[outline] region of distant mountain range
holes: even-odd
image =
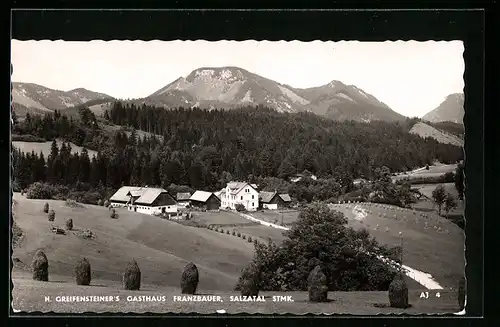
[[[169,107],[176,106],[231,109],[247,105],[265,105],[271,107],[280,112],[302,112],[306,111],[337,120],[352,120],[368,122],[374,120],[383,120],[392,121],[403,120],[405,117],[393,111],[386,105],[357,87],[337,81],[333,81],[326,85],[304,89],[295,88],[263,77],[238,67],[219,67],[217,68],[200,68],[193,71],[188,76],[179,78],[145,98],[135,100],[145,103]]]
[[[294,113],[307,111],[336,120],[352,120],[364,122],[369,122],[374,120],[395,121],[405,120],[404,116],[391,110],[387,105],[353,85],[346,85],[339,81],[333,81],[323,86],[301,89],[282,84],[247,71],[237,67],[221,67],[217,68],[198,68],[185,77],[180,77],[145,98],[129,100],[128,101],[166,107],[197,107],[211,109],[216,108],[231,109],[251,105],[266,105],[280,112]],[[36,84],[24,83],[14,83],[13,101],[17,107],[26,110],[41,111],[62,110],[89,102],[95,104],[108,102],[113,100],[112,96],[83,89],[77,89],[65,92],[51,89]]]
[[[434,123],[447,121],[452,122],[459,124],[463,124],[464,114],[465,114],[464,107],[464,95],[461,93],[455,93],[447,96],[443,102],[436,108],[426,114],[421,118],[424,120],[429,121]]]
[[[100,102],[106,102],[114,100],[111,96],[81,88],[68,91],[63,91],[51,89],[41,85],[30,83],[25,83],[13,82],[13,86],[12,95],[14,108],[17,115],[24,116],[27,111],[42,113],[57,110],[63,110],[87,103],[97,104]]]

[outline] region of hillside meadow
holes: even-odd
[[[439,164],[429,165],[428,171],[425,167],[416,169],[408,172],[400,173],[395,176],[390,176],[394,182],[403,179],[407,179],[432,178],[436,178],[441,176],[446,173],[451,172],[455,172],[456,168],[457,168],[457,164],[441,164],[437,163]]]
[[[12,273],[14,309],[25,311],[58,312],[74,313],[87,311],[98,312],[188,312],[211,313],[223,309],[228,313],[328,313],[374,314],[381,313],[452,313],[457,311],[455,282],[463,267],[463,254],[459,255],[460,233],[437,219],[435,224],[448,229],[448,234],[439,234],[433,229],[422,227],[423,217],[418,224],[405,219],[395,219],[378,216],[378,212],[393,212],[392,208],[366,209],[373,211],[360,222],[355,216],[359,208],[352,205],[339,205],[334,209],[343,211],[349,219],[349,225],[356,228],[369,227],[371,233],[382,244],[399,245],[398,231],[402,230],[405,236],[404,264],[432,274],[438,282],[445,287],[440,298],[419,299],[419,294],[426,288],[408,279],[411,308],[404,310],[389,308],[387,292],[329,292],[331,302],[315,304],[307,302],[307,292],[262,292],[269,300],[265,303],[247,303],[229,302],[229,296],[239,294],[233,290],[242,269],[253,257],[253,244],[239,237],[201,227],[193,227],[155,217],[118,209],[118,219],[111,219],[107,208],[90,205],[69,206],[64,201],[46,200],[30,200],[15,192],[14,219],[23,231],[23,237],[12,255],[16,260]],[[234,213],[224,212],[195,212],[193,221],[217,225],[225,230],[234,231],[264,242],[270,238],[279,244],[284,238],[281,230],[259,225],[245,219]],[[200,272],[199,295],[219,295],[226,299],[223,303],[210,303],[172,302],[172,296],[180,294],[180,276],[182,268],[189,260],[196,264]],[[48,296],[54,297],[59,295],[118,295],[123,299],[118,303],[103,302],[69,303],[44,302],[43,297]],[[126,263],[133,258],[139,263],[142,275],[141,291],[124,291],[121,282],[122,274]],[[40,248],[47,254],[49,262],[49,282],[33,281],[28,267],[34,254]],[[88,287],[74,285],[73,264],[82,257],[86,257],[92,265],[92,284]],[[53,234],[49,229],[51,225],[42,209],[45,202],[56,212],[55,224],[62,227],[66,218],[73,218],[74,230],[64,235]],[[166,302],[126,302],[128,294],[166,296]],[[294,302],[272,302],[271,295],[292,295]],[[86,228],[95,232],[95,239],[85,239],[77,234]],[[373,230],[374,224],[379,224],[379,231]],[[404,217],[405,213],[398,211],[397,215]]]
[[[40,142],[13,141],[12,143],[15,148],[19,149],[23,152],[27,153],[31,153],[33,151],[38,155],[41,151],[46,158],[50,153],[52,141]],[[81,153],[83,148],[75,144],[70,142],[72,153]],[[90,158],[95,155],[97,155],[97,151],[87,149]],[[60,148],[63,142],[62,140],[57,140],[58,147]]]
[[[357,204],[330,204],[332,209],[343,213],[348,220],[348,226],[357,229],[367,229],[371,235],[382,245],[393,246],[400,246],[403,240],[403,263],[415,269],[431,274],[438,283],[445,288],[455,288],[459,279],[464,274],[465,264],[463,246],[465,239],[463,230],[451,221],[439,216],[434,212],[422,212],[417,210],[405,209],[394,206],[370,203],[359,203]],[[265,221],[272,222],[276,219],[280,222],[281,212],[277,211],[260,211],[249,214],[254,217]],[[299,211],[284,211],[283,215],[285,224],[290,224],[298,218]],[[281,238],[274,236],[273,241],[285,239],[281,230],[274,229],[276,234],[280,234]],[[408,283],[416,288],[423,288],[419,284],[407,278]],[[398,235],[402,231],[403,239]]]
[[[147,284],[179,287],[181,269],[190,261],[194,262],[200,271],[200,287],[215,290],[233,290],[241,270],[253,258],[253,245],[242,241],[230,235],[222,235],[204,228],[190,227],[156,217],[117,209],[119,219],[111,219],[108,208],[88,205],[76,208],[68,207],[63,201],[47,200],[28,200],[16,193],[14,198],[17,202],[14,209],[14,218],[25,235],[20,245],[14,249],[13,257],[28,265],[38,249],[42,249],[50,260],[50,273],[63,276],[72,276],[74,263],[82,257],[86,257],[91,263],[94,278],[121,282],[123,270],[128,262],[133,259],[137,261],[143,273],[143,282]],[[88,228],[96,234],[96,239],[85,239],[70,232],[65,235],[54,234],[49,229],[51,224],[42,210],[45,202],[56,212],[55,225],[64,226],[65,219],[73,218],[75,233]]]

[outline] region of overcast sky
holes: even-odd
[[[81,87],[118,98],[135,98],[147,96],[181,76],[186,76],[195,69],[202,67],[236,66],[284,84],[304,88],[323,85],[335,80],[354,85],[373,95],[397,112],[407,116],[421,116],[438,106],[448,94],[463,92],[464,80],[463,42],[459,41],[397,42],[304,42],[294,41],[290,42],[226,41],[213,42],[201,41],[110,41],[73,42],[59,41],[22,41],[12,40],[12,60],[14,67],[13,81],[34,83],[58,90],[69,90]]]

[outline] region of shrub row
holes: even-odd
[[[248,243],[251,243],[258,244],[258,243],[257,239],[252,239],[252,237],[250,236],[243,235],[239,232],[236,232],[234,229],[231,233],[229,230],[225,230],[222,228],[211,225],[206,226],[206,228],[210,230],[213,230],[220,233],[239,237],[245,240],[247,240]]]
[[[95,205],[101,199],[105,197],[104,190],[91,189],[85,186],[77,187],[73,189],[63,185],[55,185],[47,183],[35,182],[28,187],[26,191],[26,197],[29,199],[43,199],[66,200],[74,200],[80,203],[90,204]]]

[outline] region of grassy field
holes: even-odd
[[[32,281],[29,275],[23,272],[15,274],[13,281],[13,308],[27,312],[31,311],[73,313],[94,312],[100,313],[107,312],[127,312],[142,313],[146,312],[161,313],[187,313],[216,314],[216,310],[224,310],[229,314],[243,313],[282,314],[288,313],[297,314],[349,314],[364,315],[387,314],[428,314],[433,313],[450,314],[458,311],[457,293],[453,291],[440,291],[440,297],[436,297],[436,291],[429,292],[429,299],[420,298],[420,291],[409,291],[409,302],[412,306],[407,309],[395,309],[388,306],[388,292],[328,292],[329,303],[312,303],[308,301],[307,292],[261,292],[266,302],[230,302],[230,296],[240,295],[236,292],[222,292],[201,287],[197,293],[201,295],[213,295],[221,297],[221,302],[174,302],[173,297],[181,293],[179,288],[143,284],[140,291],[124,291],[119,283],[112,284],[106,280],[93,279],[90,286],[76,286],[72,278],[56,276],[45,282]],[[56,296],[118,296],[120,301],[106,302],[57,302]],[[126,300],[130,296],[165,296],[165,301],[157,302],[135,302]],[[291,296],[293,302],[273,302],[274,295]],[[45,303],[45,296],[49,296],[51,301]]]
[[[406,178],[412,179],[413,178],[421,178],[434,177],[438,177],[448,172],[454,172],[458,166],[455,164],[446,165],[444,164],[437,164],[429,166],[429,170],[424,169],[426,168],[421,168],[394,176],[391,177],[393,181],[395,181]]]
[[[299,212],[298,210],[264,210],[264,212],[260,211],[252,212],[250,215],[258,219],[263,220],[267,222],[279,224],[282,222],[286,225],[291,223],[297,219]]]
[[[43,142],[31,142],[17,141],[13,141],[13,146],[18,149],[19,149],[23,152],[27,153],[31,153],[33,151],[38,155],[42,151],[45,157],[49,155],[52,142],[51,141]],[[70,143],[72,149],[72,153],[77,153],[75,152],[81,153],[82,147],[76,145],[72,143]],[[90,158],[95,155],[97,155],[97,152],[93,150],[87,149]],[[62,144],[62,140],[57,140],[58,146],[60,148]]]
[[[258,223],[253,222],[247,219],[242,218],[242,217],[235,213],[226,211],[221,211],[219,212],[193,212],[192,215],[194,221],[198,221],[206,223],[208,225],[214,225],[223,227],[224,226],[228,227],[233,226],[247,226],[258,225]]]
[[[426,213],[415,210],[398,208],[394,206],[363,203],[359,204],[333,204],[332,208],[343,213],[348,219],[348,225],[357,229],[366,228],[379,243],[391,246],[401,245],[400,231],[403,235],[403,263],[415,269],[431,274],[440,285],[446,288],[455,288],[458,284],[459,279],[463,274],[465,265],[464,252],[464,231],[447,219],[440,217],[434,212]]]
[[[87,205],[81,208],[69,208],[63,201],[28,200],[16,193],[14,215],[17,223],[24,233],[23,239],[20,245],[14,249],[13,256],[29,265],[36,250],[41,249],[48,255],[51,273],[62,276],[73,276],[73,264],[81,257],[85,257],[91,262],[94,278],[111,281],[121,281],[123,271],[128,261],[134,258],[138,263],[143,274],[143,281],[147,284],[166,286],[179,286],[181,270],[188,261],[195,262],[200,272],[200,287],[215,290],[232,290],[237,281],[241,270],[252,258],[254,249],[252,245],[230,235],[222,235],[204,228],[189,227],[156,217],[132,212],[122,209],[117,210],[120,219],[109,219],[109,211],[103,207]],[[97,234],[96,239],[85,239],[70,232],[65,235],[56,235],[49,230],[50,223],[42,210],[45,201],[56,211],[55,223],[63,227],[65,218],[72,218],[76,230],[90,229]]]

